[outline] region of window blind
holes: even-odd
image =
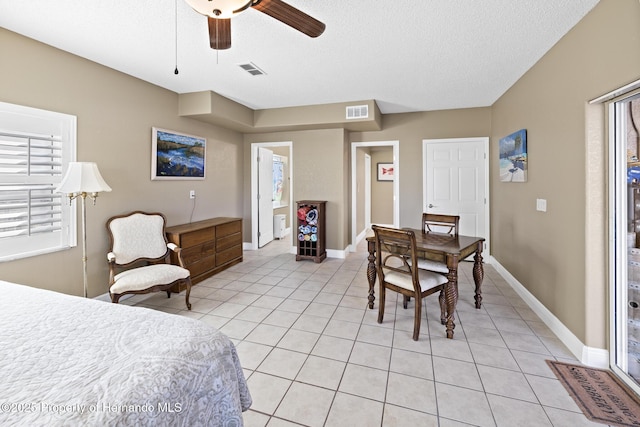
[[[76,245],[76,213],[66,196],[54,191],[61,181],[68,163],[75,160],[77,141],[77,116],[8,103],[0,102],[0,262],[8,261],[66,249]]]
[[[58,135],[42,135],[0,130],[0,239],[21,236],[32,236],[37,234],[60,231],[62,227],[62,195],[54,192],[61,178],[63,169],[62,154],[62,137]]]

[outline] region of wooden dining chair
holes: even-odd
[[[386,289],[397,292],[407,298],[414,297],[415,305],[413,338],[416,342],[419,336],[421,320],[422,299],[436,292],[441,291],[441,320],[444,316],[442,300],[444,287],[448,280],[446,276],[434,272],[412,267],[417,265],[417,254],[415,233],[411,230],[390,228],[373,225],[372,228],[375,235],[377,275],[379,279],[379,304],[378,323],[382,323],[384,316]],[[405,300],[404,308],[408,308]]]
[[[422,213],[422,233],[435,233],[448,234],[454,236],[458,236],[459,222],[461,218],[457,215],[453,215]],[[446,263],[420,258],[418,261],[418,266],[419,268],[440,273],[447,274],[449,270]]]
[[[460,216],[455,215],[424,213],[422,215],[422,233],[429,233],[434,232],[439,233],[443,233],[457,236],[459,232],[459,226]]]

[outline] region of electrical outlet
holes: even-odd
[[[190,199],[195,199],[196,197],[195,190],[190,190],[189,195]]]
[[[537,199],[536,202],[536,207],[537,211],[547,212],[547,203],[546,199]]]

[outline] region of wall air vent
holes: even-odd
[[[253,63],[249,62],[244,64],[239,64],[240,67],[247,72],[252,75],[256,76],[260,75],[264,75],[267,74]]]
[[[346,106],[346,119],[350,120],[351,119],[361,119],[368,118],[368,105],[361,105],[357,106]]]

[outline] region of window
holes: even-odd
[[[75,211],[70,208],[68,200],[63,195],[56,193],[55,189],[60,182],[68,162],[75,160],[76,140],[76,117],[64,114],[4,103],[0,103],[0,261],[6,261],[64,249],[76,245],[75,226]]]

